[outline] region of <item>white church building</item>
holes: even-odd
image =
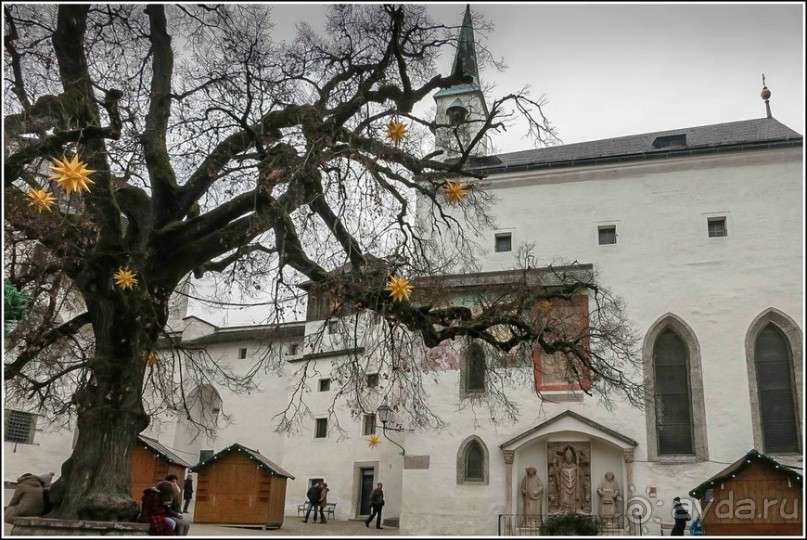
[[[768,114],[758,118],[494,155],[484,145],[471,165],[486,174],[485,188],[496,200],[490,211],[497,225],[479,235],[478,273],[454,276],[463,286],[483,286],[490,278],[507,279],[518,245],[534,244],[536,273],[557,261],[575,261],[597,273],[597,279],[624,300],[631,325],[640,334],[644,381],[649,398],[645,410],[618,403],[612,411],[578,387],[553,378],[536,354],[536,375],[512,386],[507,395],[521,411],[516,421],[491,423],[477,398],[485,394],[487,381],[474,375],[479,350],[460,342],[441,345],[434,371],[421,380],[431,408],[446,424],[444,431],[414,430],[394,416],[384,437],[379,416],[369,413],[356,418],[339,406],[332,362],[346,355],[366,355],[365,392],[374,410],[383,403],[384,373],[373,372],[372,351],[340,342],[337,318],[327,320],[310,301],[307,320],[279,325],[219,328],[195,316],[184,317],[176,335],[182,346],[204,348],[210,357],[245,367],[270,345],[284,354],[283,372],[258,372],[258,389],[245,396],[211,386],[187,389],[199,398],[190,413],[200,419],[227,414],[230,424],[219,423],[214,438],[196,437],[181,420],[154,422],[148,434],[193,464],[235,443],[257,450],[294,476],[287,484],[286,516],[296,516],[310,482],[326,480],[337,519],[355,519],[369,515],[368,493],[381,481],[385,492],[384,520],[409,535],[495,535],[514,522],[498,517],[524,513],[521,483],[527,468],[534,467],[544,489],[541,504],[546,515],[562,498],[557,461],[571,448],[584,510],[596,514],[601,500],[596,489],[609,471],[619,487],[618,513],[641,512],[645,534],[658,534],[662,523],[670,523],[673,496],[688,502],[688,492],[753,448],[789,466],[803,467],[804,185],[803,137]],[[71,452],[73,433],[53,432],[19,412],[6,410],[4,437],[4,479],[9,482],[25,472],[56,471]],[[440,91],[435,96],[438,116],[464,110],[470,117],[486,114],[468,12],[456,57],[475,82]],[[302,387],[295,384],[300,369],[306,372],[308,419],[293,435],[277,433],[274,418]],[[430,207],[420,200],[419,216],[429,215]],[[10,437],[10,419],[23,425]],[[370,435],[380,435],[378,445],[368,445]]]

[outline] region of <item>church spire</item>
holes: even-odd
[[[473,27],[473,21],[470,9],[470,5],[468,4],[465,11],[462,25],[459,36],[451,73],[455,75],[458,71],[473,78],[472,82],[468,84],[462,83],[453,86],[447,89],[442,89],[435,97],[452,93],[465,92],[481,89],[480,82]]]
[[[454,61],[452,69],[452,74],[459,72],[473,77],[472,85],[479,90],[479,78],[478,65],[475,48],[475,43],[472,17],[469,3],[465,12]]]

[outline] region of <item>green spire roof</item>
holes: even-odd
[[[459,71],[466,75],[470,75],[473,79],[472,83],[455,85],[449,88],[441,89],[434,97],[470,92],[471,91],[480,91],[478,64],[475,49],[475,43],[470,5],[467,5],[460,33],[455,56],[452,68],[452,74],[457,73]]]

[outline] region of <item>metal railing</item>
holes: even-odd
[[[498,536],[541,536],[541,526],[551,515],[543,515],[539,516],[520,514],[498,514]],[[596,521],[598,530],[598,536],[642,536],[643,523],[641,515],[631,516],[620,515],[603,519],[592,516]]]

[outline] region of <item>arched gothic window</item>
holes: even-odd
[[[482,440],[477,436],[471,436],[464,441],[460,446],[457,457],[457,484],[488,484],[488,473],[489,461],[487,448]]]
[[[746,340],[752,408],[755,446],[765,453],[800,453],[800,424],[797,389],[795,382],[795,373],[801,373],[801,334],[796,324],[780,311],[771,308],[757,318],[751,326]]]
[[[654,364],[656,420],[658,443],[658,451],[660,455],[667,454],[679,455],[684,454],[694,454],[692,430],[693,425],[689,376],[690,372],[688,354],[683,340],[672,330],[668,329],[660,334],[655,342],[653,352]]]
[[[683,320],[672,314],[667,314],[653,324],[645,337],[643,348],[646,400],[646,415],[648,439],[648,456],[650,460],[681,462],[708,459],[703,383],[699,344],[694,332]]]

